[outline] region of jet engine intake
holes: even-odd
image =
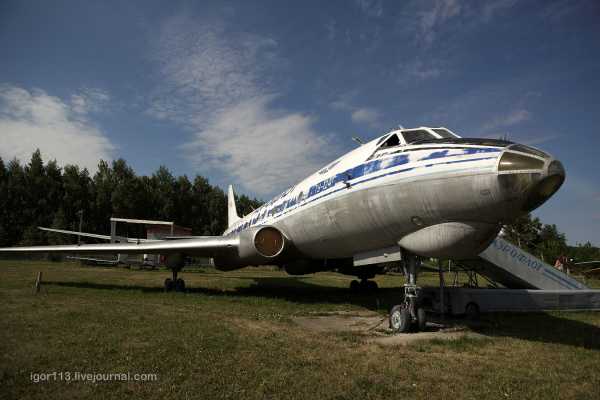
[[[237,254],[232,254],[215,257],[214,262],[216,268],[222,270],[231,270],[240,268],[251,265],[277,264],[278,259],[280,258],[288,246],[288,241],[283,233],[278,229],[272,226],[257,226],[240,232],[239,237],[239,244]]]

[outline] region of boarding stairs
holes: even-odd
[[[433,308],[450,314],[457,315],[484,312],[513,311],[570,310],[581,310],[600,309],[600,290],[591,289],[571,276],[557,269],[499,236],[477,258],[452,265],[468,272],[469,280],[475,282],[467,287],[445,287],[442,279],[440,289],[428,288],[423,293],[432,299]],[[477,287],[476,274],[485,278],[490,284],[488,289]],[[443,303],[439,303],[441,298],[445,299]]]
[[[588,287],[571,276],[557,269],[499,236],[479,255],[477,260],[462,262],[481,275],[501,284],[506,288],[517,289],[560,290],[588,290]]]

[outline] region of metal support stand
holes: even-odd
[[[34,294],[38,294],[40,291],[42,283],[42,273],[43,272],[39,271],[37,277],[34,287]]]

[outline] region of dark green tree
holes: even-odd
[[[22,240],[24,231],[27,225],[26,209],[28,197],[26,181],[24,169],[20,164],[17,159],[14,159],[8,164],[6,182],[5,180],[6,195],[5,200],[4,227],[7,237],[7,244],[12,245],[18,243]]]
[[[8,172],[4,163],[4,162],[0,156],[0,246],[7,246],[10,244],[7,229],[5,225],[7,221],[8,215],[7,203],[8,195]]]

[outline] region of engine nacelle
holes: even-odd
[[[232,270],[252,265],[275,264],[282,255],[288,246],[288,241],[283,233],[277,228],[270,226],[257,226],[240,232],[239,237],[239,244],[237,254],[226,255],[215,257],[214,262],[216,268],[220,270]]]

